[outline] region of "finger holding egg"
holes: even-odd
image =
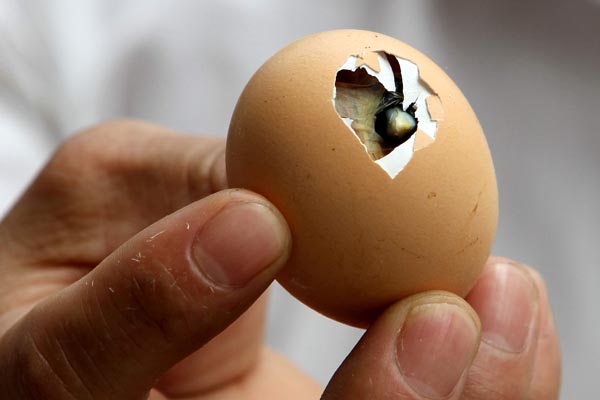
[[[464,296],[474,284],[490,252],[495,235],[498,213],[496,180],[490,152],[480,124],[465,97],[448,76],[431,60],[413,48],[391,37],[367,31],[341,30],[321,33],[299,40],[277,53],[256,72],[242,93],[231,121],[227,147],[227,173],[230,186],[249,189],[265,196],[281,211],[290,226],[293,242],[290,261],[277,280],[293,295],[314,309],[334,319],[356,326],[365,326],[388,305],[409,295],[427,290],[445,290]]]

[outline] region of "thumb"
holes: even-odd
[[[0,386],[4,398],[33,399],[133,399],[144,398],[161,374],[223,330],[247,309],[269,285],[289,254],[290,235],[283,218],[266,200],[249,192],[232,190],[221,192],[194,203],[163,219],[138,234],[114,252],[84,278],[38,305],[5,335],[0,343]]]
[[[374,322],[335,374],[326,389],[322,400],[360,399],[403,399],[407,400],[454,399],[460,398],[469,367],[478,349],[480,325],[477,316],[467,303],[458,297],[445,292],[427,292],[406,299],[392,306]]]

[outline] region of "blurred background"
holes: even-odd
[[[315,32],[338,28],[355,28],[377,31],[399,38],[426,53],[454,79],[474,107],[486,133],[497,169],[500,197],[500,222],[495,252],[538,267],[547,280],[561,338],[564,362],[563,399],[592,399],[600,393],[597,372],[600,365],[600,264],[596,256],[600,241],[600,128],[600,2],[591,0],[417,1],[310,1],[282,2],[274,0],[237,1],[83,0],[64,1],[0,0],[0,215],[4,214],[55,148],[68,135],[103,120],[124,117],[140,118],[196,134],[225,135],[236,100],[251,75],[267,58],[292,41]],[[276,286],[273,291],[267,341],[324,384],[363,332],[340,325],[307,309]]]

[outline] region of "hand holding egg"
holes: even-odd
[[[294,243],[291,258],[278,279],[285,288],[306,304],[328,316],[351,325],[365,326],[388,305],[409,295],[428,290],[444,290],[465,296],[473,285],[490,253],[497,225],[497,187],[491,156],[481,127],[467,100],[447,75],[427,57],[396,39],[372,32],[342,30],[317,34],[293,43],[268,60],[255,74],[240,97],[230,125],[227,153],[227,170],[230,186],[250,189],[265,196],[281,211],[290,226]]]

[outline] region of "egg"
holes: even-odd
[[[226,160],[229,186],[249,189],[266,197],[279,209],[289,224],[293,243],[289,261],[277,279],[295,297],[326,316],[354,326],[365,327],[390,304],[412,294],[430,290],[446,290],[465,297],[478,277],[494,242],[498,212],[496,180],[491,155],[480,124],[466,98],[444,71],[422,53],[392,37],[368,31],[338,30],[316,34],[296,41],[273,56],[255,73],[241,94],[233,114],[228,134]]]

